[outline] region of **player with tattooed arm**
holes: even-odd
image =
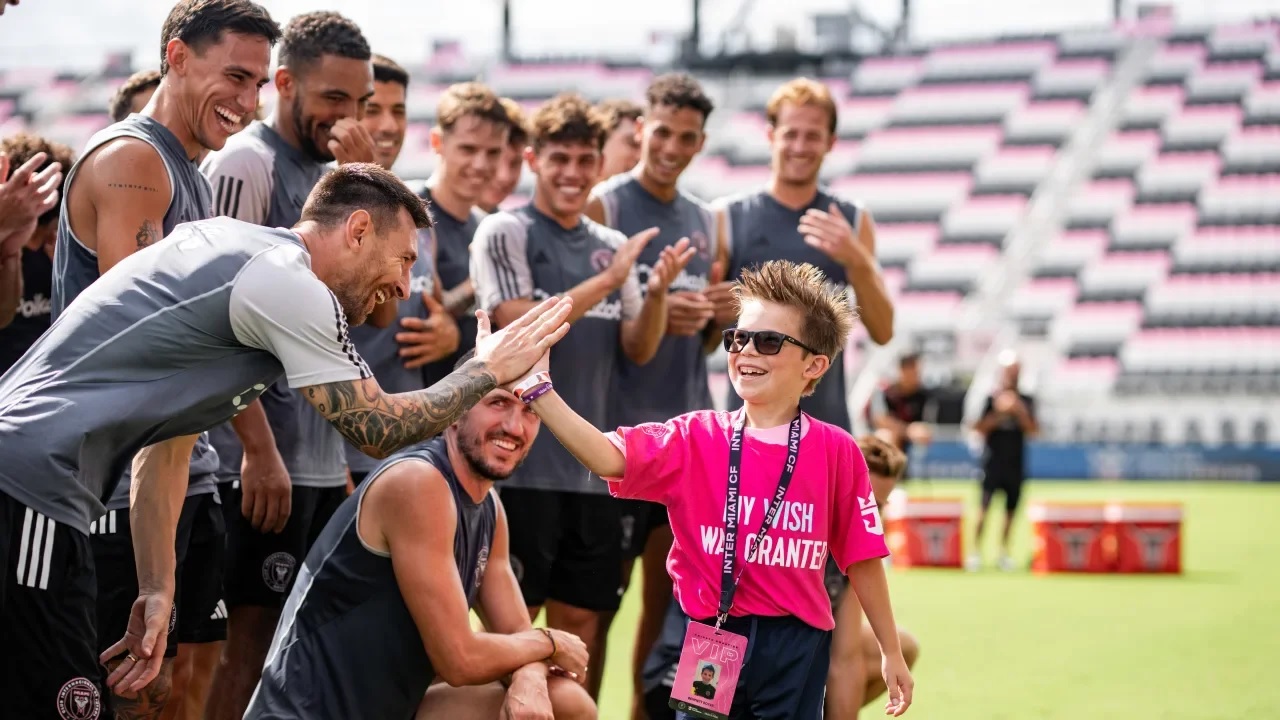
[[[52,717],[58,702],[74,707],[100,702],[98,662],[124,656],[105,679],[115,693],[136,694],[157,677],[167,647],[175,587],[175,537],[197,434],[233,417],[282,376],[351,442],[377,458],[436,435],[492,389],[523,374],[567,332],[572,300],[549,298],[499,332],[479,339],[475,359],[430,389],[393,395],[382,391],[347,337],[347,323],[361,324],[381,297],[407,298],[409,271],[416,259],[418,230],[431,224],[424,203],[394,175],[373,164],[351,163],[331,172],[313,189],[294,229],[268,228],[224,217],[183,224],[161,242],[123,259],[66,306],[59,320],[0,381],[0,552],[9,562],[0,577],[0,631],[8,650],[0,685],[17,717]],[[130,513],[139,588],[122,639],[99,656],[95,651],[95,570],[89,547],[90,525],[106,513],[101,501],[133,461]]]

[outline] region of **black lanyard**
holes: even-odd
[[[739,493],[742,446],[746,416],[744,409],[740,418],[735,424],[731,435],[726,506],[725,530],[721,596],[717,618],[717,629],[727,619],[742,571],[735,576],[737,534],[739,517]],[[760,553],[760,544],[777,516],[793,475],[798,460],[801,431],[801,413],[797,414],[790,424],[788,439],[788,456],[774,494],[765,510],[764,520],[755,538],[756,554]]]

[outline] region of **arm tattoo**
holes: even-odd
[[[496,380],[481,362],[471,361],[426,390],[392,395],[384,393],[373,383],[362,381],[343,381],[308,387],[306,391],[311,402],[351,443],[372,457],[383,458],[402,448],[438,435],[497,386]]]
[[[119,189],[134,190],[150,192],[158,192],[157,188],[143,185],[128,183],[108,183],[107,187]]]
[[[149,219],[143,221],[136,235],[137,248],[142,249],[152,244],[160,238],[155,224]]]

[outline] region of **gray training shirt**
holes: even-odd
[[[497,498],[492,490],[477,504],[460,484],[448,459],[445,439],[438,437],[386,460],[335,512],[309,552],[285,606],[257,688],[245,714],[246,720],[308,720],[322,717],[352,719],[412,718],[436,673],[397,582],[391,555],[367,547],[357,531],[362,498],[385,469],[408,460],[426,463],[438,469],[452,491],[457,518],[452,552],[468,605],[474,607],[483,580],[496,527]]]
[[[103,515],[102,495],[138,450],[149,444],[201,432],[230,419],[284,373],[291,388],[362,379],[372,376],[347,338],[345,316],[334,294],[311,272],[310,257],[297,235],[287,230],[263,228],[224,217],[181,225],[165,239],[124,259],[78,296],[50,328],[0,382],[0,491],[28,507],[87,535],[90,522]]]
[[[730,255],[729,279],[739,279],[743,269],[756,267],[771,259],[813,264],[826,275],[828,282],[842,289],[848,288],[852,298],[852,288],[848,285],[843,267],[820,250],[807,245],[798,231],[799,221],[810,207],[826,211],[835,201],[846,219],[856,230],[859,211],[856,205],[836,198],[820,188],[814,199],[806,207],[796,210],[783,206],[766,191],[762,190],[719,200],[713,205],[726,209]],[[847,429],[851,427],[847,404],[847,386],[842,357],[837,357],[811,396],[801,399],[800,408],[817,419]],[[743,404],[730,384],[727,392],[729,409],[735,409]]]
[[[146,115],[133,114],[93,135],[80,157],[81,161],[105,143],[122,138],[142,140],[156,150],[165,165],[171,190],[169,206],[162,221],[162,232],[166,237],[180,223],[206,219],[212,216],[210,187],[175,135],[161,123]],[[64,193],[59,214],[54,268],[51,319],[55,320],[76,297],[100,277],[97,251],[84,246],[72,231],[67,201]],[[202,435],[193,449],[187,497],[208,494],[216,490],[215,474],[219,465],[219,458],[206,435]],[[128,508],[131,467],[126,465],[121,481],[117,483],[106,505],[109,510]],[[81,164],[78,160],[67,173],[66,188],[70,186]]]
[[[650,227],[658,227],[660,232],[642,251],[636,263],[637,278],[641,292],[645,294],[649,276],[663,249],[687,237],[697,253],[670,286],[669,292],[689,291],[700,292],[708,286],[711,265],[716,257],[714,216],[705,205],[680,191],[672,202],[663,202],[646,190],[633,175],[627,173],[611,177],[593,191],[602,202],[606,225],[630,237]],[[631,427],[648,422],[661,422],[691,411],[712,408],[702,336],[665,335],[654,358],[646,365],[640,366],[621,355],[611,394],[610,425]]]
[[[553,295],[560,295],[608,268],[616,248],[627,240],[622,234],[583,217],[575,228],[567,229],[529,204],[511,212],[498,212],[482,220],[472,245],[472,274],[478,304],[489,313],[505,301],[520,299],[542,300]],[[634,268],[624,286],[590,309],[551,350],[550,369],[557,393],[579,414],[600,430],[608,430],[609,393],[621,351],[621,323],[638,318],[643,304]],[[525,462],[505,486],[603,495],[609,493],[605,483],[593,477],[550,433],[542,433],[534,443]]]
[[[436,225],[433,229],[435,242],[436,265],[443,291],[452,290],[470,278],[470,246],[484,213],[475,208],[464,220],[455,217],[434,203],[429,187],[422,191],[422,197],[429,202]],[[424,381],[428,387],[452,373],[458,359],[475,347],[477,324],[474,314],[475,304],[461,317],[457,318],[460,336],[458,349],[450,356],[424,367]]]
[[[328,164],[314,160],[287,143],[270,125],[274,119],[269,117],[266,122],[256,121],[229,139],[222,150],[209,155],[201,169],[215,190],[215,213],[268,227],[289,228],[297,224],[307,197],[318,181],[331,168]],[[346,483],[345,440],[304,398],[283,383],[277,383],[262,396],[262,406],[274,434],[275,441],[293,485],[303,487],[341,487]],[[219,453],[221,464],[219,479],[225,482],[236,480],[240,474],[243,448],[232,427],[228,424],[211,430],[211,438]]]

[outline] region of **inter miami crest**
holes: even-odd
[[[57,699],[57,709],[62,720],[98,720],[101,710],[101,699],[100,692],[97,686],[89,680],[83,677],[77,677],[64,684],[60,690]]]
[[[262,578],[269,589],[276,592],[284,592],[296,566],[296,560],[294,556],[285,552],[276,552],[266,558],[262,567]]]
[[[591,266],[596,273],[602,272],[608,268],[612,262],[614,255],[614,250],[602,248],[594,251],[590,257]]]

